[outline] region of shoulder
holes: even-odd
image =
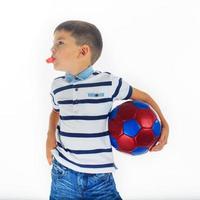
[[[102,73],[106,74],[104,75],[108,77],[110,81],[117,81],[122,77],[117,76],[117,75],[107,71],[106,71]]]
[[[97,74],[101,74],[103,76],[112,77],[113,75],[111,72],[107,71],[98,71],[98,70],[93,73]]]
[[[110,72],[108,71],[100,71],[96,70],[98,71],[93,72],[93,75],[97,77],[97,79],[99,79],[105,81],[112,81],[114,75]]]
[[[105,79],[106,77],[110,77],[109,76],[108,72],[104,72],[99,70],[95,70],[92,74],[92,76],[97,78],[98,79]]]
[[[62,83],[65,78],[65,76],[58,76],[54,78],[53,79],[51,85],[51,89],[53,90],[57,88],[61,85],[61,81]]]
[[[53,83],[57,83],[64,80],[65,78],[65,76],[58,76],[53,79]]]
[[[96,77],[98,77],[103,80],[106,81],[111,81],[112,85],[113,83],[117,83],[123,79],[119,76],[108,71],[95,71],[95,73],[94,71],[95,75],[99,75]]]
[[[66,77],[64,76],[59,76],[57,77],[56,77],[52,80],[62,80]]]

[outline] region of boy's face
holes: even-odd
[[[81,55],[81,50],[80,46],[77,45],[76,42],[75,38],[72,36],[71,37],[71,33],[63,30],[61,30],[55,32],[54,37],[53,47],[51,48],[52,54],[53,57],[56,58],[54,62],[53,63],[56,70],[71,72],[74,70],[74,67],[78,66],[78,62]]]

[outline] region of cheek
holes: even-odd
[[[67,58],[65,59],[69,58],[72,59],[76,58],[76,54],[78,53],[73,50],[69,50],[68,49],[61,51],[61,52],[60,56],[61,54],[62,58]]]

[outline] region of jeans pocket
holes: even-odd
[[[52,179],[54,177],[58,178],[62,178],[63,176],[67,174],[67,170],[63,167],[62,166],[62,165],[58,163],[58,162],[54,160],[53,163],[51,172],[52,176]]]

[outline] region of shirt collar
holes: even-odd
[[[73,75],[67,72],[66,72],[65,76],[65,80],[68,82],[75,82],[81,80],[87,79],[94,71],[93,67],[92,65],[88,67],[77,75]]]

